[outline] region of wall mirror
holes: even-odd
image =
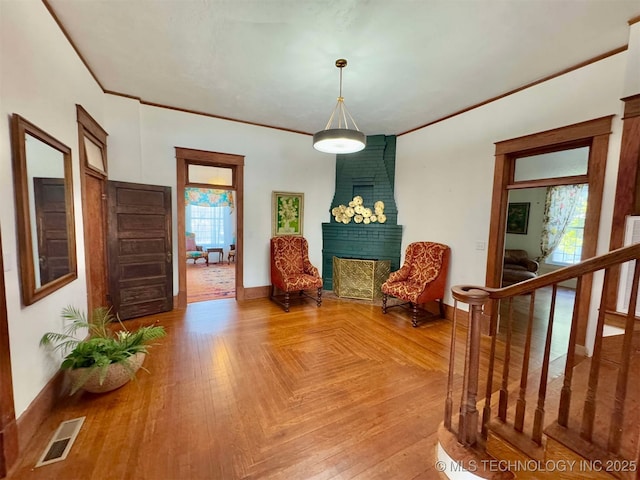
[[[12,127],[14,190],[15,188],[22,299],[26,306],[46,296],[77,278],[71,157],[71,149],[17,114],[13,114]]]

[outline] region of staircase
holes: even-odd
[[[449,378],[444,420],[439,433],[439,458],[449,479],[462,467],[477,478],[558,479],[640,479],[640,336],[638,319],[634,316],[640,276],[640,244],[612,252],[531,280],[500,289],[459,285],[452,289],[455,301],[450,358]],[[588,309],[581,297],[584,293],[583,282],[590,286],[593,272],[604,271],[603,293],[607,288],[612,269],[628,261],[634,269],[633,287],[627,315],[616,314],[623,333],[612,336],[604,336],[606,311],[602,300],[596,322],[593,355],[588,358],[576,354],[578,320]],[[554,328],[561,328],[557,305],[559,283],[572,278],[577,278],[576,298],[567,323],[569,328],[568,341],[562,355],[557,355],[557,342],[552,342]],[[542,338],[533,336],[534,312],[541,299],[547,303],[548,317],[544,322]],[[457,302],[469,304],[469,317],[467,329],[459,324]],[[466,330],[464,363],[456,352],[462,342],[456,336],[460,330]],[[488,323],[488,336],[482,333],[482,323]],[[457,423],[453,417],[453,410],[458,410]],[[483,398],[478,398],[478,390],[484,391]]]

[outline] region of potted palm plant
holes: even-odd
[[[71,395],[81,388],[89,392],[98,393],[106,392],[120,387],[136,376],[137,370],[141,368],[151,342],[164,336],[166,332],[162,326],[144,326],[132,331],[128,330],[109,308],[101,307],[94,309],[89,320],[83,312],[72,306],[63,308],[62,317],[69,322],[62,333],[52,332],[45,333],[39,343],[43,346],[53,345],[55,350],[61,350],[65,355],[61,365],[61,369],[68,369],[71,379]],[[77,332],[84,329],[88,330],[88,336],[81,340],[75,336]],[[114,329],[112,323],[119,323],[120,328]]]

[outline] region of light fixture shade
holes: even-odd
[[[335,129],[328,129],[317,132],[313,137],[313,145],[316,150],[326,153],[341,154],[354,153],[363,150],[366,145],[366,137],[362,131],[350,129],[337,128]]]
[[[313,139],[313,145],[316,150],[326,153],[337,154],[343,154],[354,153],[363,150],[366,145],[366,136],[359,129],[356,123],[346,107],[344,103],[344,98],[342,94],[342,72],[347,63],[347,59],[338,59],[335,64],[338,68],[340,73],[340,87],[337,102],[324,130],[314,134]],[[336,128],[332,128],[335,120]],[[353,128],[350,128],[349,123],[353,124]]]

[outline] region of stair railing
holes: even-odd
[[[459,443],[468,447],[474,446],[478,440],[487,438],[488,427],[492,417],[493,380],[497,351],[498,323],[500,319],[500,301],[507,302],[506,328],[502,361],[502,375],[498,397],[497,419],[504,424],[511,425],[516,432],[523,432],[527,401],[535,296],[538,289],[551,286],[552,291],[537,395],[530,438],[536,445],[541,445],[545,419],[545,409],[558,283],[577,278],[576,295],[572,314],[563,380],[556,421],[561,427],[568,427],[569,415],[572,399],[573,370],[576,363],[575,352],[581,304],[580,293],[584,277],[605,269],[603,291],[606,292],[612,269],[626,262],[631,262],[634,273],[621,351],[607,444],[598,446],[614,457],[619,453],[621,437],[624,427],[624,409],[633,343],[633,334],[640,273],[640,244],[622,248],[548,274],[503,288],[493,288],[463,285],[452,287],[452,293],[455,301],[450,352],[447,393],[445,404],[444,427],[456,435]],[[602,293],[598,315],[587,389],[579,435],[585,442],[591,445],[595,418],[605,318],[605,299]],[[513,420],[508,420],[508,416],[511,357],[513,348],[513,335],[514,297],[530,294],[530,303],[522,356],[522,364]],[[452,422],[454,403],[456,332],[458,328],[457,301],[469,304],[469,316],[457,431]],[[487,365],[484,401],[481,420],[477,409],[481,359],[482,320],[486,305],[494,300],[489,319],[490,346],[488,359],[483,359]]]

